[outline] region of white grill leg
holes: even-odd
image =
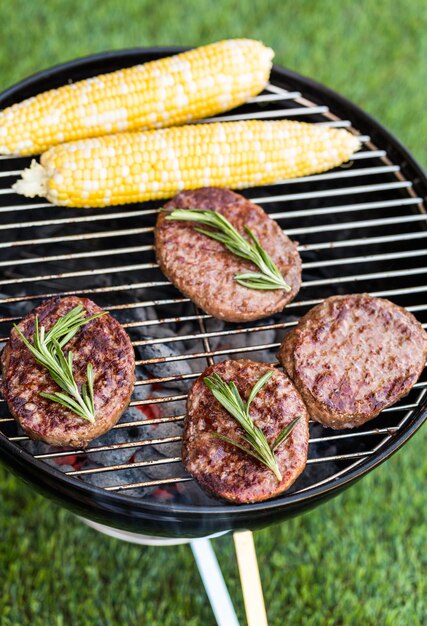
[[[190,545],[211,605],[214,614],[217,622],[218,626],[239,626],[236,614],[217,559],[210,540],[205,538],[192,541]]]

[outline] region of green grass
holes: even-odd
[[[424,489],[427,470],[424,448],[427,437],[419,433],[407,447],[379,469],[336,499],[301,517],[255,534],[267,606],[272,626],[287,624],[311,626],[421,626],[426,623],[427,563],[425,524],[426,507]],[[70,514],[38,496],[5,471],[0,471],[1,497],[0,532],[0,570],[2,577],[0,596],[0,626],[86,626],[99,625],[196,626],[214,623],[189,547],[166,548],[136,547],[98,535]],[[243,625],[243,609],[231,538],[216,539],[214,544]]]
[[[0,4],[1,41],[0,54],[0,89],[42,68],[93,52],[124,47],[175,44],[193,45],[235,35],[260,38],[275,49],[277,62],[316,79],[347,95],[389,127],[425,166],[427,162],[427,117],[425,111],[427,64],[427,5],[421,0],[316,2],[275,0],[253,3],[241,0],[224,0],[191,2],[132,0],[75,3],[64,0],[47,0],[43,3],[7,0]],[[419,433],[398,455],[340,497],[296,520],[256,533],[255,537],[271,625],[340,626],[415,626],[427,623],[426,590],[427,544],[425,528],[426,500],[424,493],[427,470],[425,433]],[[188,547],[154,549],[130,546],[101,536],[82,525],[75,517],[41,498],[5,470],[0,470],[0,626],[79,626],[108,625],[191,626],[213,624],[213,619]],[[244,615],[231,539],[227,537],[214,541],[242,623]]]

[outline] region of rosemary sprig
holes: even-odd
[[[292,289],[284,279],[281,273],[269,255],[262,247],[256,236],[248,227],[244,227],[249,239],[245,239],[224,216],[217,212],[212,210],[188,209],[177,209],[170,212],[166,219],[184,221],[193,221],[210,227],[216,230],[208,230],[195,226],[196,231],[220,242],[232,253],[254,264],[261,272],[254,272],[250,271],[234,275],[236,282],[250,289],[265,290],[281,289],[288,292]]]
[[[279,482],[283,479],[274,452],[290,435],[301,416],[295,418],[282,430],[271,447],[262,431],[254,425],[249,412],[251,403],[262,388],[269,380],[274,372],[270,371],[261,377],[253,387],[246,403],[244,403],[234,382],[227,383],[223,381],[219,375],[215,373],[211,376],[205,377],[204,382],[217,400],[238,422],[245,432],[242,438],[249,448],[219,433],[212,433],[217,437],[240,449],[250,455],[269,468],[275,475]]]
[[[91,423],[95,422],[95,413],[93,383],[93,366],[89,362],[87,366],[87,382],[79,389],[73,375],[73,354],[70,350],[66,357],[62,349],[75,335],[81,327],[90,321],[105,314],[104,312],[85,318],[84,306],[78,305],[58,320],[46,334],[44,326],[39,327],[39,321],[36,315],[33,343],[32,345],[15,324],[14,326],[21,339],[37,361],[48,370],[50,376],[59,387],[67,393],[60,392],[48,393],[40,392],[41,396],[59,404]]]

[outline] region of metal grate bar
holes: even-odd
[[[139,217],[144,215],[148,212],[139,210],[137,211],[122,211],[118,213],[100,214],[67,218],[66,218],[32,221],[26,222],[21,221],[13,223],[4,224],[0,225],[0,230],[16,229],[20,229],[32,227],[39,227],[55,225],[76,224],[100,221],[105,221],[115,219],[122,219],[132,217]],[[150,232],[153,230],[150,226],[149,230],[145,230],[142,232]]]
[[[136,364],[140,365],[157,363],[178,361],[186,358],[190,359],[197,358],[201,358],[209,356],[220,356],[226,354],[253,352],[264,350],[274,349],[280,346],[280,342],[273,342],[275,343],[259,344],[247,347],[245,346],[234,348],[229,348],[218,350],[213,350],[210,352],[203,352],[167,357],[161,357],[153,359],[148,359],[136,361]],[[141,400],[140,404],[149,403]],[[421,386],[424,384],[420,384],[417,386]],[[138,402],[134,403],[138,405]]]
[[[414,215],[405,215],[397,217],[373,219],[360,221],[321,225],[313,227],[309,227],[293,229],[287,229],[287,235],[303,234],[325,232],[340,230],[371,227],[376,226],[382,226],[423,221],[427,221],[427,216],[423,214],[418,214]]]
[[[130,483],[123,485],[117,485],[104,488],[108,491],[118,491],[148,487],[179,482],[184,482],[192,480],[192,478],[182,477],[183,478],[161,479],[141,482],[139,483]],[[374,450],[361,453],[351,453],[344,455],[336,455],[327,457],[323,457],[315,459],[308,459],[306,464],[328,462],[344,461],[357,458],[365,458],[373,454]]]
[[[89,475],[111,471],[130,469],[135,469],[143,467],[150,467],[172,463],[181,462],[181,457],[171,457],[173,458],[160,459],[129,463],[118,465],[106,466],[104,467],[79,470],[65,472],[66,475],[71,476]]]
[[[332,206],[314,209],[306,209],[291,211],[287,211],[275,212],[268,215],[273,219],[285,218],[287,219],[303,217],[320,216],[320,215],[341,214],[349,212],[366,210],[371,209],[377,209],[391,207],[396,207],[412,205],[419,205],[422,201],[422,199],[418,197],[409,198],[368,202],[344,205]]]
[[[150,487],[162,485],[173,484],[187,482],[194,480],[190,478],[169,478],[166,479],[136,483],[125,485],[112,486],[103,488],[107,491],[120,491],[132,489]]]
[[[281,344],[276,342],[274,343],[270,343],[260,344],[255,346],[245,347],[231,348],[207,352],[203,352],[181,355],[172,356],[167,358],[167,362],[174,362],[188,359],[203,358],[211,356],[219,356],[233,354],[241,354],[263,350],[267,350],[278,347]],[[165,362],[165,359],[163,357],[156,359],[137,360],[135,365],[140,365]]]
[[[189,374],[178,374],[173,376],[169,376],[157,378],[149,378],[135,381],[135,386],[153,385],[176,381],[189,380],[196,378],[203,372],[199,371]],[[384,409],[383,411],[401,410],[406,407],[394,407],[389,409]],[[278,363],[271,363],[269,364],[278,368],[278,369],[282,369]],[[289,323],[296,326],[297,322]],[[425,305],[423,310],[427,310],[427,305]],[[411,310],[409,307],[407,310]]]
[[[124,310],[132,308],[142,308],[156,306],[161,306],[171,304],[178,304],[182,303],[189,302],[189,298],[184,298],[170,298],[154,300],[147,300],[136,302],[128,303],[120,305],[111,305],[108,310]]]
[[[335,480],[351,471],[362,463],[366,459],[363,457],[346,467],[322,480],[318,481],[315,485],[316,487],[329,484],[335,481]],[[296,493],[303,493],[313,488],[313,484],[297,491]]]
[[[123,449],[139,447],[143,447],[149,445],[158,445],[168,443],[173,443],[181,441],[181,437],[177,436],[173,437],[166,437],[146,440],[146,439],[136,442],[127,442],[105,446],[90,447],[85,449],[72,449],[49,453],[33,455],[35,459],[49,459],[65,457],[71,454],[79,456],[92,453]]]
[[[402,233],[390,235],[371,237],[373,236],[368,236],[361,238],[324,242],[317,244],[303,244],[298,248],[301,252],[313,250],[330,249],[345,247],[350,247],[364,245],[369,245],[379,243],[387,243],[397,241],[409,241],[427,237],[427,231],[420,231],[418,232]]]
[[[137,235],[143,234],[148,232],[152,232],[152,228],[142,227],[144,228],[135,228],[119,230],[115,230],[99,231],[95,233],[82,233],[71,235],[64,235],[60,236],[23,240],[18,241],[0,242],[0,248],[6,248],[22,246],[28,246],[44,244],[57,243],[86,240]]]
[[[124,428],[128,428],[148,426],[160,424],[176,422],[184,420],[185,415],[175,415],[169,417],[148,419],[134,420],[131,422],[120,422],[113,426],[111,430],[119,430]],[[28,441],[31,439],[26,436],[17,436],[13,437],[9,437],[10,441]],[[15,422],[14,418],[3,418],[5,419],[0,419],[0,423]]]
[[[7,298],[2,299],[2,303],[16,302],[59,295],[73,295],[85,293],[107,293],[111,291],[118,291],[128,289],[134,289],[168,285],[168,282],[147,282],[145,283],[139,283],[106,287],[90,288],[83,290],[59,292],[55,293]],[[28,278],[8,280],[0,283],[5,284],[24,282],[53,278],[64,277],[63,278],[120,271],[124,271],[132,269],[141,269],[158,267],[155,263],[142,264],[107,268],[103,270],[90,270],[86,272],[66,273],[59,275],[51,275]],[[321,230],[336,230],[348,227],[355,228],[371,225],[410,222],[423,220],[427,219],[425,215],[413,215],[400,218],[386,218],[379,220],[366,220],[359,222],[329,225],[324,227],[319,226],[312,229],[318,232]],[[308,229],[295,229],[287,233],[300,234],[307,231]],[[405,270],[409,273],[420,273],[420,270]],[[380,277],[373,274],[367,274],[363,277]],[[303,286],[309,284],[313,284],[311,280],[309,283],[303,283]],[[345,282],[346,277],[340,279],[341,282]],[[385,273],[382,276],[393,275]]]
[[[362,203],[347,205],[332,206],[319,209],[282,212],[273,213],[269,216],[274,219],[283,218],[291,219],[292,218],[336,213],[340,214],[344,212],[391,207],[395,207],[419,204],[423,199],[415,197],[395,200]],[[95,257],[108,256],[138,252],[149,251],[154,249],[154,245],[144,245],[142,246],[136,246],[122,247],[115,249],[92,251],[85,252],[46,256],[23,259],[17,259],[0,262],[0,266],[10,266],[49,262],[53,261],[83,259]],[[410,237],[424,236],[424,233],[410,233]],[[301,250],[312,249],[305,246],[301,246]],[[335,242],[337,246],[348,241],[343,242]],[[318,244],[327,247],[330,244]],[[366,242],[366,237],[361,241]],[[153,210],[154,214],[158,210]],[[377,238],[374,242],[378,242]]]
[[[141,308],[153,306],[159,306],[171,304],[190,302],[189,298],[174,298],[170,299],[163,299],[109,306],[109,310],[123,310],[131,308]],[[381,297],[387,297],[395,295],[402,295],[414,293],[427,292],[427,285],[423,285],[406,288],[392,289],[377,291],[369,291],[370,295]],[[82,294],[89,293],[87,291],[73,292],[57,292],[49,294],[42,294],[31,296],[23,296],[15,298],[4,298],[0,300],[0,304],[12,302],[18,302],[23,300],[42,299],[57,296]],[[312,300],[293,301],[286,306],[287,309],[306,306],[313,306],[323,301],[319,299],[310,299]],[[0,322],[11,321],[19,318],[0,318]],[[123,285],[123,289],[129,289],[133,287],[138,287],[138,285]],[[163,285],[170,283],[162,283]]]
[[[123,327],[128,328],[143,326],[149,326],[169,323],[186,321],[197,320],[199,316],[181,316],[168,318],[164,318],[134,322],[121,323]],[[115,305],[108,307],[109,311],[117,308],[122,309],[142,308],[145,306],[149,306],[147,302],[143,303],[129,303],[126,305]],[[0,323],[7,322],[13,322],[22,319],[22,317],[18,316],[16,317],[0,317]],[[181,301],[186,302],[187,300],[174,299],[171,303],[177,303]],[[212,318],[208,315],[203,315],[204,318]],[[162,302],[168,304],[166,300]]]
[[[151,214],[156,214],[159,209],[145,210],[123,211],[106,214],[98,214],[87,216],[82,216],[67,218],[61,218],[45,220],[31,221],[26,222],[22,221],[0,225],[0,230],[17,229],[55,225],[75,224],[138,217]],[[399,171],[399,166],[380,166],[382,167],[363,168],[358,170],[354,169],[333,172],[291,179],[282,180],[272,184],[270,186],[312,182],[317,181],[324,181],[372,175],[377,175],[383,173],[390,173]],[[32,205],[37,208],[45,206],[49,206],[49,204]],[[23,211],[27,207],[18,207]]]
[[[370,451],[358,452],[345,454],[341,455],[334,455],[332,456],[307,459],[307,464],[327,462],[331,462],[342,461],[355,458],[365,458],[373,454],[375,452],[372,450]]]
[[[286,93],[278,94],[262,94],[248,99],[246,104],[252,103],[273,102],[297,98],[301,96],[301,93],[297,91],[291,91]]]
[[[221,330],[209,332],[205,331],[198,333],[168,337],[152,338],[132,342],[134,346],[153,345],[161,343],[170,343],[194,339],[207,338],[215,338],[225,336],[256,333],[266,330],[277,330],[295,326],[299,322],[295,321],[275,323],[259,326],[252,326],[221,331]],[[123,323],[124,328],[147,326],[194,320],[214,319],[205,313],[204,315],[187,316],[157,320],[147,320],[139,322]],[[408,311],[423,311],[427,309],[427,303],[426,305],[410,306],[406,307]],[[156,379],[156,382],[170,380],[174,380],[173,376],[172,378]],[[136,384],[146,384],[151,381],[147,380]],[[8,337],[0,339],[0,341],[6,341]],[[422,252],[427,254],[427,250]]]
[[[88,252],[79,252],[68,254],[62,254],[24,259],[14,259],[0,262],[0,267],[13,267],[17,265],[24,265],[57,261],[79,259],[85,259],[94,257],[111,256],[121,254],[128,254],[136,252],[146,252],[154,249],[154,245],[146,245],[104,250],[96,250]],[[319,215],[335,213],[342,213],[346,211],[361,210],[410,205],[419,203],[422,198],[406,198],[402,199],[378,202],[371,202],[318,209],[317,212],[308,210],[274,213],[269,216],[275,219],[282,217],[290,218],[307,216],[315,214]],[[427,230],[413,233],[407,233],[377,237],[364,237],[360,239],[353,239],[315,244],[304,244],[298,247],[299,252],[303,251],[362,245],[366,245],[370,243],[384,243],[389,241],[421,239],[427,236]]]
[[[184,400],[187,398],[187,394],[176,394],[178,395],[173,395],[161,397],[155,397],[143,399],[134,400],[129,403],[129,406],[145,406],[158,404],[162,404],[170,402],[174,402]]]
[[[73,278],[78,277],[102,275],[113,273],[140,270],[158,268],[158,264],[153,262],[151,263],[146,263],[112,267],[92,269],[82,271],[68,272],[63,272],[59,274],[54,274],[42,275],[31,277],[8,279],[9,280],[0,281],[0,285],[31,283],[37,281],[41,281]]]
[[[65,472],[68,476],[75,476],[108,472],[113,470],[134,469],[141,467],[170,464],[180,462],[181,458],[176,456],[157,460],[156,459],[138,462],[107,466],[100,468],[95,468],[84,470],[77,470]],[[352,452],[345,454],[341,454],[307,459],[307,464],[314,463],[322,463],[330,461],[344,461],[350,459],[354,459],[368,456],[374,453],[375,450],[367,450],[362,452]],[[89,448],[86,450],[75,450],[53,453],[49,455],[34,455],[34,458],[41,459],[51,459],[60,458],[65,456],[86,454],[92,452],[105,452],[101,445],[97,448]],[[148,440],[144,439],[137,442],[117,444],[121,448],[111,448],[114,449],[123,449],[128,448],[143,447],[152,443],[156,445],[163,443],[171,443],[165,439],[165,441],[159,440]]]
[[[320,261],[305,263],[303,263],[303,269],[307,269],[323,267],[329,267],[337,265],[344,265],[356,263],[377,261],[382,260],[388,260],[404,258],[405,259],[415,257],[415,258],[427,255],[427,249],[417,249],[408,251],[378,254],[358,256],[356,257],[347,257],[339,259],[331,259],[324,261]]]
[[[332,224],[315,226],[296,229],[287,229],[287,235],[301,234],[305,234],[313,232],[322,232],[336,230],[340,230],[346,228],[354,228],[393,224],[417,221],[427,220],[427,216],[423,214],[407,215],[399,217],[366,220],[357,222],[347,222],[343,224]],[[18,242],[10,242],[0,243],[0,247],[7,248],[19,245],[34,245],[42,243],[60,243],[71,239],[68,237],[52,237],[47,239],[29,240]],[[133,229],[134,232],[125,231],[125,234],[136,234],[153,233],[154,227],[145,227],[147,228]],[[99,233],[74,235],[70,237],[72,240],[83,239],[95,239]],[[118,236],[119,233],[124,231],[110,231],[107,236]]]
[[[57,206],[47,202],[42,202],[42,203],[15,205],[0,207],[0,213],[23,211],[32,210],[36,210],[42,208],[47,208]]]
[[[36,257],[31,257],[23,259],[15,259],[0,262],[0,267],[13,267],[17,265],[22,265],[52,262],[55,261],[64,260],[71,261],[79,259],[88,259],[106,256],[112,256],[120,254],[128,254],[138,252],[143,252],[153,250],[154,246],[152,245],[142,245],[140,246],[136,246],[122,247],[113,249],[101,250],[96,250],[85,252]]]
[[[280,201],[285,202],[308,199],[314,199],[324,197],[329,197],[345,195],[351,195],[359,193],[369,193],[379,191],[385,191],[395,189],[411,188],[412,184],[408,181],[399,181],[397,182],[390,182],[353,187],[333,189],[312,191],[308,192],[292,194],[284,194],[264,197],[248,198],[252,201],[258,204],[266,204]]]
[[[156,404],[162,404],[186,399],[186,394],[170,396],[156,398],[150,398],[142,400],[137,400],[130,402],[129,406],[142,406]],[[238,348],[220,351],[211,350],[204,353],[200,353],[196,356],[202,357],[217,356],[220,354],[242,353],[250,351],[255,352],[260,349],[265,349],[263,345],[256,345],[249,348]],[[421,381],[412,386],[415,388],[419,388],[423,389],[427,387],[427,381]],[[281,344],[279,342],[274,344],[270,344],[270,348],[278,348]],[[143,364],[149,362],[148,361],[138,361],[137,364]],[[190,355],[190,358],[194,358],[196,355]],[[169,358],[167,362],[170,362]],[[170,360],[176,360],[175,358]]]
[[[417,388],[423,389],[427,388],[427,381],[420,381],[416,383],[413,386],[414,389],[419,389]]]
[[[365,210],[371,208],[380,208],[396,206],[403,206],[415,204],[421,204],[422,198],[417,197],[409,198],[383,201],[359,203],[360,204],[345,205],[326,207],[317,209],[270,213],[270,217],[274,219],[282,217],[290,218],[315,215],[320,215],[334,213],[338,213],[361,210]],[[42,260],[74,258],[85,258],[85,253],[77,254],[57,255],[50,257],[41,257],[33,260],[40,263]],[[158,213],[158,209],[137,212],[132,212],[132,214],[145,215]],[[96,256],[108,253],[103,251],[96,251]],[[28,260],[18,260],[17,263],[24,263],[29,262]],[[120,216],[125,217],[129,216],[129,213],[121,213]],[[118,252],[110,250],[110,254],[115,254]],[[134,246],[128,249],[140,249]],[[79,220],[74,219],[71,223],[75,223]],[[150,249],[151,247],[145,245],[145,249]],[[11,224],[10,227],[15,227],[15,224]]]
[[[147,320],[134,322],[122,323],[122,326],[126,328],[142,327],[147,326],[160,325],[174,323],[179,322],[196,321],[202,319],[212,319],[211,315],[203,314],[197,314],[193,315],[189,315],[174,317],[157,319],[153,320]]]
[[[145,340],[140,340],[133,342],[133,346],[155,345],[155,344],[184,341],[188,340],[208,338],[239,335],[242,334],[249,334],[265,330],[286,328],[294,325],[298,322],[288,322],[258,326],[220,331],[220,330],[211,332],[203,331],[196,333],[171,337],[150,338]]]
[[[2,299],[1,303],[18,302],[28,300],[58,296],[102,293],[106,293],[139,289],[162,286],[170,286],[170,283],[165,281],[154,281],[150,282],[146,282],[116,285],[108,287],[102,287],[88,288],[81,290],[64,291],[48,294],[12,297]],[[410,275],[418,275],[426,272],[427,268],[424,267],[420,268],[411,268],[386,272],[370,273],[363,274],[356,276],[353,275],[341,277],[334,277],[334,282],[338,283],[383,278],[390,278],[395,276]],[[312,281],[302,281],[301,288],[310,287],[316,285],[330,284],[330,278]],[[11,280],[0,284],[5,284],[17,282],[21,282],[20,280],[15,281]],[[87,275],[83,273],[77,275]],[[23,278],[22,282],[27,282]]]
[[[16,302],[62,296],[69,295],[96,294],[94,293],[106,293],[139,289],[163,286],[170,286],[170,282],[160,281],[129,284],[118,285],[107,287],[88,288],[83,290],[74,290],[42,294],[7,298],[1,299],[0,303]]]
[[[400,288],[394,289],[373,291],[369,291],[370,295],[380,297],[388,297],[397,295],[401,295],[424,292],[427,292],[427,285],[423,285],[421,286],[416,286],[408,288]],[[310,299],[312,300],[298,301],[294,301],[288,304],[287,307],[288,309],[303,306],[313,306],[322,302],[324,299]]]
[[[369,151],[360,151],[352,155],[352,161],[360,160],[365,159],[381,158],[385,157],[387,153],[386,152],[385,150],[371,150]]]
[[[422,274],[427,272],[427,266],[425,267],[408,268],[401,270],[397,270],[362,274],[339,277],[334,277],[333,279],[334,283],[338,284],[349,282],[357,282],[367,280],[374,280],[382,278],[388,279],[393,277],[402,276],[410,276]],[[323,279],[306,281],[302,283],[302,287],[310,287],[330,284],[331,278]]]
[[[356,437],[373,436],[387,434],[392,434],[398,431],[398,427],[391,427],[389,428],[373,429],[365,431],[346,433],[322,437],[310,438],[309,443],[319,443],[328,442],[340,439],[346,439]]]
[[[267,83],[265,90],[275,94],[279,94],[285,96],[290,92],[288,90],[278,86],[271,83]]]
[[[112,430],[117,430],[127,428],[147,426],[164,423],[183,421],[186,415],[175,415],[170,417],[150,419],[144,419],[136,421],[126,422],[120,422],[113,427]],[[382,410],[382,413],[406,411],[410,409],[418,408],[419,404],[417,403],[410,403],[412,404],[400,405],[396,405]],[[178,377],[169,377],[162,379],[147,379],[145,382],[154,384],[162,381],[167,382],[178,379]],[[24,436],[9,437],[9,440],[16,442],[29,441],[29,437],[22,435]],[[11,423],[16,422],[14,418],[11,417],[7,418],[1,418],[0,423]],[[191,379],[198,378],[202,372],[186,375],[185,378]],[[345,436],[350,437],[357,434],[354,431]],[[326,437],[320,440],[327,441]],[[185,377],[179,376],[179,380]],[[388,432],[390,429],[383,429]],[[378,428],[374,430],[377,432]],[[364,432],[360,435],[367,433]],[[392,431],[394,427],[391,427]]]
[[[245,113],[226,115],[221,115],[203,119],[196,122],[197,124],[202,123],[202,124],[216,122],[242,121],[256,119],[265,119],[284,118],[296,116],[301,116],[318,114],[322,114],[328,111],[327,106],[315,106],[311,107],[300,107],[284,109],[279,109],[268,111],[263,111],[251,113]]]
[[[27,159],[30,157],[19,155],[9,154],[7,155],[0,155],[0,160],[19,159]]]
[[[349,466],[320,481],[316,482],[316,486],[324,485],[329,483],[335,480],[347,472],[352,471],[356,467],[363,461],[363,456],[362,458]],[[397,431],[402,428],[409,419],[411,415],[411,411],[408,411],[405,415],[396,426]],[[392,433],[386,437],[374,448],[373,452],[375,452],[385,445],[385,443],[391,439]],[[300,493],[307,491],[312,487],[310,486],[302,489],[297,492]],[[407,405],[410,409],[419,407],[418,403],[414,405]],[[392,411],[396,409],[396,407],[390,407],[389,409],[385,409],[385,411]],[[418,397],[420,402],[423,396],[424,396],[424,392]]]
[[[324,181],[335,180],[364,176],[376,175],[384,173],[394,173],[400,171],[400,167],[392,165],[390,166],[380,166],[368,168],[339,170],[326,173],[319,174],[288,179],[283,179],[269,185],[271,187],[278,185],[291,185],[295,183],[300,183]]]
[[[384,409],[383,409],[382,413],[393,412],[417,408],[419,406],[418,401],[417,403],[413,403],[400,405],[400,404]]]
[[[319,126],[323,126],[333,128],[346,128],[350,129],[352,125],[350,121],[346,120],[335,120],[333,121],[321,122],[317,122],[315,123]],[[363,140],[362,140],[362,136],[358,136],[361,141],[367,141],[370,139],[368,137],[364,137]]]

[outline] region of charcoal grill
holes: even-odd
[[[87,450],[62,450],[29,441],[8,412],[5,402],[0,401],[0,454],[3,461],[33,486],[98,526],[165,537],[196,538],[231,530],[259,528],[301,512],[340,492],[389,457],[411,437],[427,417],[426,376],[422,376],[408,396],[367,424],[355,430],[335,432],[311,423],[308,468],[288,492],[265,503],[235,506],[209,497],[186,475],[180,460],[180,442],[186,391],[207,365],[228,358],[244,357],[273,362],[282,337],[310,307],[331,295],[365,291],[388,298],[410,309],[426,326],[426,215],[423,202],[427,188],[427,178],[409,153],[384,128],[349,101],[318,84],[275,65],[266,91],[235,111],[202,121],[286,118],[344,128],[360,136],[363,146],[350,163],[329,172],[243,191],[243,195],[261,205],[298,244],[303,261],[303,286],[297,298],[283,313],[255,323],[236,325],[219,323],[196,308],[169,284],[156,265],[151,238],[159,202],[90,210],[62,208],[17,197],[10,188],[30,158],[0,158],[0,271],[0,341],[5,342],[12,323],[47,297],[63,294],[88,295],[118,318],[130,333],[137,354],[137,381],[131,405],[112,432],[92,443]],[[178,49],[128,50],[88,57],[41,72],[4,92],[0,97],[1,108],[41,91],[72,81],[172,54]]]

